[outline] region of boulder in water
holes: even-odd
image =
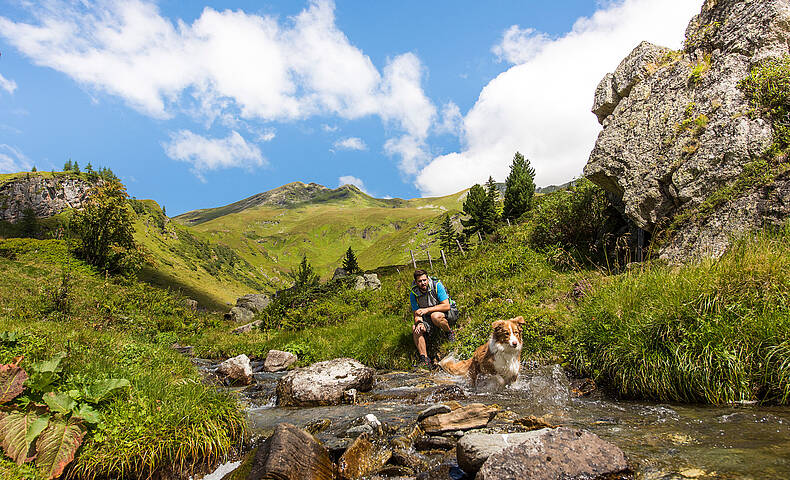
[[[293,425],[285,423],[281,423],[276,426],[273,434],[258,449],[255,455],[255,459],[247,480],[255,480],[265,478],[275,478],[283,480],[302,480],[306,479],[323,480],[334,480],[334,466],[326,449],[309,434]]]
[[[500,452],[508,447],[522,443],[526,441],[533,441],[548,429],[538,430],[539,431],[504,434],[493,434],[474,432],[466,434],[458,441],[456,449],[456,456],[460,467],[466,472],[470,474],[474,474],[481,468],[483,464],[492,454]]]
[[[239,356],[228,359],[220,364],[218,367],[217,372],[227,377],[231,384],[242,384],[246,385],[252,382],[252,369],[249,358],[244,354],[239,355]]]
[[[303,406],[336,405],[342,403],[345,391],[351,389],[362,391],[368,391],[372,386],[375,370],[353,359],[345,358],[339,358],[318,363],[291,371],[279,380],[277,386],[277,404],[283,406]]]
[[[392,455],[392,451],[381,443],[370,441],[367,434],[361,434],[354,442],[343,454],[338,461],[338,471],[341,478],[346,479],[355,479],[363,476],[380,468],[389,460]]]
[[[562,427],[555,429],[546,429],[525,433],[530,437],[517,445],[508,447],[496,453],[491,454],[483,464],[475,478],[479,480],[501,480],[519,478],[528,478],[533,480],[580,479],[596,478],[626,472],[629,468],[624,453],[616,446],[601,439],[596,435],[586,431]]]
[[[496,407],[477,403],[468,405],[454,410],[450,412],[430,416],[420,421],[420,427],[427,433],[432,434],[436,434],[461,430],[467,430],[484,427],[491,420],[495,417],[498,411]]]
[[[273,349],[268,351],[267,355],[264,361],[264,371],[269,372],[277,372],[285,370],[297,361],[297,356],[292,353]]]

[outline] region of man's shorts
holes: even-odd
[[[430,318],[431,314],[429,313],[422,316],[422,323],[424,327],[426,336],[430,336],[433,331],[438,328],[432,322]],[[447,322],[451,324],[458,320],[459,312],[455,305],[451,305],[451,310],[444,312]]]

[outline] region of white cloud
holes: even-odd
[[[329,133],[337,131],[340,128],[334,125],[322,124],[321,126],[322,130]]]
[[[117,96],[139,111],[156,118],[168,118],[183,112],[196,116],[209,125],[217,119],[230,128],[237,128],[238,120],[286,121],[319,115],[353,119],[374,115],[398,130],[392,135],[408,135],[416,142],[424,142],[435,115],[435,108],[422,89],[423,66],[418,58],[410,53],[394,56],[379,73],[368,56],[352,44],[335,23],[333,0],[312,0],[306,9],[294,17],[283,19],[228,10],[218,11],[209,7],[191,24],[162,17],[156,4],[143,0],[101,0],[95,3],[52,0],[30,8],[34,23],[19,22],[0,16],[0,35],[39,65],[62,72],[90,89]]]
[[[188,163],[192,165],[191,169],[198,178],[205,182],[204,172],[212,170],[235,167],[250,168],[256,166],[264,166],[266,162],[260,150],[256,145],[248,143],[238,132],[232,131],[227,138],[207,138],[187,130],[181,130],[170,135],[170,141],[162,144],[166,154],[172,159]]]
[[[17,85],[15,81],[6,78],[0,73],[0,88],[6,91],[10,94],[13,94],[17,87]]]
[[[0,144],[0,173],[14,173],[22,171],[29,171],[32,167],[32,163],[21,151],[7,144]]]
[[[460,108],[452,101],[444,105],[441,112],[441,122],[436,127],[436,133],[446,133],[456,135],[456,136],[460,134],[463,117],[460,112]]]
[[[350,137],[348,138],[340,139],[334,142],[333,146],[337,149],[350,150],[362,151],[367,150],[367,146],[364,141],[360,138],[356,137]]]
[[[343,176],[339,177],[338,182],[338,187],[348,184],[353,185],[360,189],[364,193],[368,194],[363,182],[360,178],[350,175],[346,175],[348,176]]]
[[[404,135],[398,138],[393,138],[386,141],[384,145],[384,150],[387,155],[392,156],[400,156],[399,168],[404,173],[408,175],[414,175],[418,173],[421,167],[425,165],[430,158],[425,141],[418,137],[410,135]]]
[[[518,25],[513,25],[505,31],[501,43],[492,47],[492,51],[497,57],[499,61],[506,61],[513,64],[518,64],[525,63],[535,57],[551,40],[548,36],[531,28],[520,29]]]
[[[502,73],[483,89],[475,105],[463,119],[463,150],[435,158],[417,174],[416,185],[426,195],[443,195],[458,191],[475,183],[483,182],[491,175],[500,182],[507,176],[514,152],[519,151],[529,159],[536,170],[537,185],[559,184],[580,174],[592,148],[600,128],[595,117],[590,111],[596,86],[605,73],[614,70],[622,58],[643,40],[672,47],[680,47],[686,25],[699,10],[699,3],[686,0],[626,0],[619,2],[609,2],[589,18],[580,18],[569,33],[552,40],[539,33],[511,27],[505,34],[498,50],[503,57],[519,64]]]

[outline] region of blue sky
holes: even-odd
[[[316,182],[331,187],[353,182],[374,196],[411,197],[450,194],[493,176],[503,182],[514,152],[519,149],[536,167],[538,185],[564,182],[579,175],[600,128],[590,110],[596,83],[642,40],[678,48],[686,25],[702,4],[696,0],[542,1],[293,1],[58,1],[0,0],[0,172],[61,169],[66,159],[113,168],[136,198],[152,198],[166,206],[169,215],[226,204],[292,181]]]

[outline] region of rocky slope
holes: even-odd
[[[786,156],[768,153],[776,134],[773,120],[754,108],[739,84],[757,66],[768,60],[782,58],[790,54],[790,0],[706,0],[699,15],[692,19],[687,29],[684,50],[675,51],[645,42],[636,47],[611,74],[606,75],[596,90],[593,110],[603,127],[585,170],[585,175],[622,201],[624,213],[643,229],[654,234],[664,232],[657,244],[663,257],[677,261],[699,256],[720,255],[726,248],[733,235],[766,225],[781,224],[790,212],[790,185],[786,170]]]
[[[31,207],[37,217],[42,218],[50,217],[69,209],[81,208],[88,196],[90,191],[95,185],[82,176],[75,174],[28,173],[9,176],[0,186],[0,220],[16,222],[22,218],[24,210]]]

